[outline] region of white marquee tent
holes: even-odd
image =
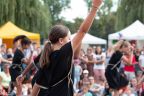
[[[142,23],[138,20],[136,21],[135,22],[124,29],[118,32],[111,34],[108,36],[109,40],[109,46],[113,39],[114,40],[124,39],[127,40],[137,40],[139,45],[138,45],[139,47],[142,43],[143,41],[144,43],[144,24]]]
[[[99,38],[94,36],[87,33],[86,34],[83,39],[82,42],[84,44],[104,44],[105,45],[106,44],[106,40],[104,39]],[[73,38],[76,34],[77,33],[73,34],[71,38]]]

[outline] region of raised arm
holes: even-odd
[[[132,65],[133,55],[134,54],[130,54],[129,57],[125,57],[127,56],[123,55],[122,59],[125,63],[127,65]]]
[[[81,47],[81,43],[77,48],[74,53],[74,59],[78,59],[80,54]]]
[[[95,17],[97,9],[98,9],[102,2],[102,0],[93,0],[92,7],[90,12],[86,19],[84,20],[79,29],[77,33],[73,39],[72,40],[73,51],[75,52],[79,45],[80,45],[83,38],[86,32],[88,32],[88,31],[90,28]]]

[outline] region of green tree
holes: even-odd
[[[74,22],[66,21],[64,19],[63,24],[69,28],[72,34],[76,32],[77,32],[78,28],[79,29],[81,22],[82,24],[83,19],[81,18],[76,18],[75,17]]]
[[[0,13],[1,11],[0,18],[0,25],[1,25],[7,22],[7,21],[11,21],[18,26],[24,29],[29,31],[36,32],[40,33],[42,38],[46,38],[48,33],[48,30],[51,25],[51,17],[48,9],[45,4],[44,4],[39,0],[0,0]]]
[[[115,22],[116,14],[115,12],[111,12],[111,9],[113,4],[112,0],[105,0],[102,2],[104,2],[100,9],[98,10],[97,15],[98,19],[95,19],[93,24],[90,30],[90,33],[93,35],[103,38],[107,39],[108,38],[108,34],[113,33],[111,32],[115,32]],[[91,6],[91,0],[85,0],[88,7],[88,10],[90,10]]]
[[[115,30],[116,15],[114,11],[113,13],[110,14],[112,15],[107,15],[98,19],[95,19],[93,23],[89,33],[95,36],[100,37],[106,39],[108,39],[108,34],[110,34],[116,31]],[[108,19],[105,19],[106,18]]]
[[[0,14],[1,12],[0,17],[0,25],[2,25],[8,21],[9,21],[9,20],[14,22],[15,20],[15,12],[16,0],[10,0],[12,1],[8,0],[0,0]]]
[[[67,9],[65,8],[70,8],[69,3],[70,5],[70,0],[43,0],[43,1],[47,6],[50,11],[50,12],[52,19],[52,23],[53,25],[57,23],[58,23],[61,18],[59,16],[62,10]]]
[[[116,29],[119,30],[120,30],[126,27],[134,22],[134,21],[139,20],[144,23],[144,0],[119,0],[117,15],[116,24]]]
[[[104,3],[100,9],[100,11],[98,11],[102,14],[106,14],[111,12],[110,11],[112,7],[112,0],[103,0]],[[86,3],[88,8],[88,12],[90,10],[92,2],[92,0],[84,0]]]

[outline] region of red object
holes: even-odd
[[[128,66],[126,65],[125,64],[124,70],[130,72],[135,72],[134,63],[135,65],[136,59],[135,61],[135,56],[133,56],[132,63],[133,64]]]

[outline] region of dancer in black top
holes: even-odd
[[[106,69],[105,75],[109,86],[110,88],[115,90],[115,95],[113,96],[119,96],[119,92],[118,91],[123,88],[127,86],[129,82],[122,72],[120,74],[119,68],[122,60],[127,63],[124,64],[130,65],[132,64],[131,61],[132,63],[132,58],[133,54],[131,48],[132,50],[130,43],[126,41],[122,40],[118,42],[114,47],[115,47],[115,51],[110,59],[109,63]],[[131,55],[128,59],[128,57],[124,55],[126,53],[131,53]]]
[[[13,51],[15,54],[16,49],[20,47],[21,45],[21,41],[24,37],[25,38],[27,37],[24,35],[19,35],[15,37],[13,41]]]
[[[70,41],[69,33],[70,33],[68,28],[64,26],[60,25],[57,25],[53,27],[49,35],[49,38],[50,42],[46,44],[43,51],[40,59],[40,63],[41,67],[39,71],[38,77],[32,91],[32,96],[37,96],[39,93],[39,89],[42,88],[46,90],[47,90],[47,92],[41,96],[73,96],[73,86],[71,78],[72,63],[71,65],[73,54],[77,49],[81,42],[85,34],[89,29],[95,16],[97,8],[100,6],[101,2],[101,0],[93,0],[93,6],[90,12],[90,13],[86,19],[82,24],[79,29],[75,37]]]
[[[21,76],[20,74],[17,78],[17,83],[19,83],[19,84],[23,82],[24,78],[29,71],[34,67],[35,67],[36,71],[38,71],[40,67],[39,62],[39,61],[41,54],[39,54],[33,61],[33,58],[31,58],[31,61],[29,65],[28,63],[28,65],[21,74]],[[34,84],[36,79],[34,78],[36,78],[35,74],[32,80],[32,87]]]
[[[14,55],[12,65],[10,68],[10,70],[11,80],[14,86],[16,86],[18,91],[16,92],[18,92],[22,91],[20,86],[16,83],[16,79],[18,75],[19,76],[23,70],[22,62],[23,63],[27,64],[31,61],[27,59],[26,59],[23,52],[24,52],[24,50],[30,47],[31,41],[29,38],[25,37],[23,38],[22,38],[20,42],[21,42],[21,47],[16,49]],[[19,96],[19,93],[17,93],[17,96]]]

